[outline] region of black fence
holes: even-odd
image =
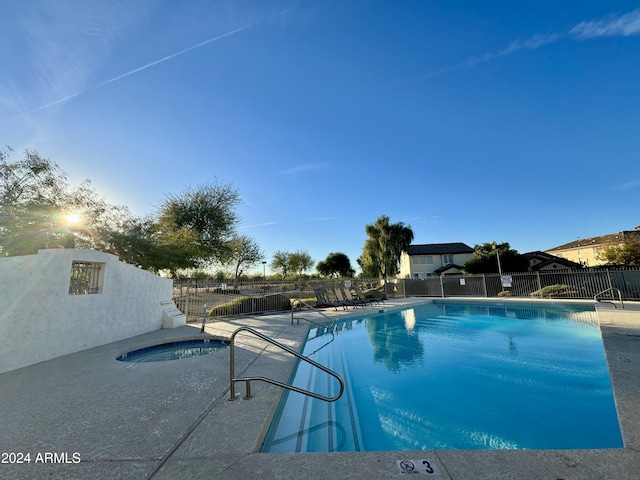
[[[434,297],[453,297],[458,296],[481,297],[494,297],[505,296],[516,297],[593,299],[596,295],[602,299],[614,299],[620,293],[624,300],[640,300],[640,269],[612,270],[611,269],[553,272],[538,272],[505,274],[455,275],[421,279],[395,279],[386,284],[386,295],[393,297],[427,296]]]
[[[203,316],[216,318],[244,314],[256,314],[268,312],[290,310],[296,299],[314,306],[316,301],[314,289],[319,288],[332,288],[338,283],[356,286],[365,291],[377,288],[382,293],[381,282],[377,279],[370,280],[364,279],[310,279],[302,280],[264,281],[236,282],[231,280],[223,282],[204,280],[174,280],[173,299],[179,310],[185,313],[188,322],[195,322],[202,321]]]

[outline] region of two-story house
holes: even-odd
[[[586,267],[592,267],[604,264],[607,262],[597,256],[600,250],[613,246],[620,246],[626,241],[633,241],[640,238],[640,230],[636,229],[631,231],[627,230],[615,233],[598,236],[594,237],[579,239],[575,241],[546,250],[545,252],[580,264]]]
[[[459,242],[453,243],[425,244],[411,245],[401,254],[399,278],[412,278],[417,279],[421,278],[436,277],[440,275],[455,274],[459,274],[463,263],[473,257],[474,249],[463,243]]]

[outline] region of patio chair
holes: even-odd
[[[339,286],[340,287],[334,288],[334,292],[338,301],[343,303],[348,306],[353,306],[355,309],[359,306],[364,306],[365,303],[363,301],[352,298],[350,300],[347,296],[346,290]]]
[[[336,311],[338,306],[345,306],[336,301],[333,301],[328,298],[326,290],[322,288],[317,288],[313,290],[316,297],[316,308],[324,308],[333,307]]]
[[[376,296],[377,297],[366,297],[362,291],[359,286],[354,285],[354,289],[359,299],[365,301],[370,301],[370,303],[383,303],[384,305],[384,299],[385,298]]]
[[[335,290],[331,288],[325,288],[327,289],[323,289],[328,302],[338,306],[342,306],[345,311],[349,305],[350,307],[349,303],[339,299],[337,295]]]
[[[358,305],[365,306],[368,304],[372,303],[372,299],[363,298],[365,299],[355,298],[353,295],[350,288],[346,287],[340,289],[343,293],[346,301],[350,302],[358,306]]]

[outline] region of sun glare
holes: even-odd
[[[78,224],[81,220],[81,215],[76,213],[72,213],[65,215],[65,223],[69,224],[70,225],[74,225]]]

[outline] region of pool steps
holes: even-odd
[[[230,338],[230,396],[229,400],[235,400],[238,396],[235,392],[235,382],[245,382],[245,399],[249,399],[252,397],[250,387],[251,381],[261,381],[303,394],[314,398],[328,402],[333,402],[339,399],[344,390],[344,380],[336,373],[324,366],[271,338],[249,327],[240,327],[233,332]],[[339,391],[332,397],[322,395],[309,390],[302,389],[288,383],[284,383],[271,378],[259,376],[255,377],[235,377],[235,338],[240,332],[245,332],[254,335],[271,344],[291,354],[307,364],[323,371],[337,380],[339,384]]]
[[[326,342],[326,335],[338,335],[338,332],[319,329],[324,334],[308,339],[308,346],[315,347],[314,343],[318,344],[311,355],[317,362],[323,364],[340,375],[345,381],[344,393],[338,401],[329,403],[325,402],[315,402],[309,397],[290,392],[285,392],[275,415],[287,420],[274,423],[267,433],[262,449],[263,452],[295,452],[318,451],[333,452],[362,450],[358,416],[355,404],[352,400],[352,395],[346,363],[343,358],[341,350],[339,355],[331,354],[322,348],[332,341]],[[329,376],[301,362],[292,375],[294,384],[301,388],[323,392],[330,396],[335,390],[335,383]]]

